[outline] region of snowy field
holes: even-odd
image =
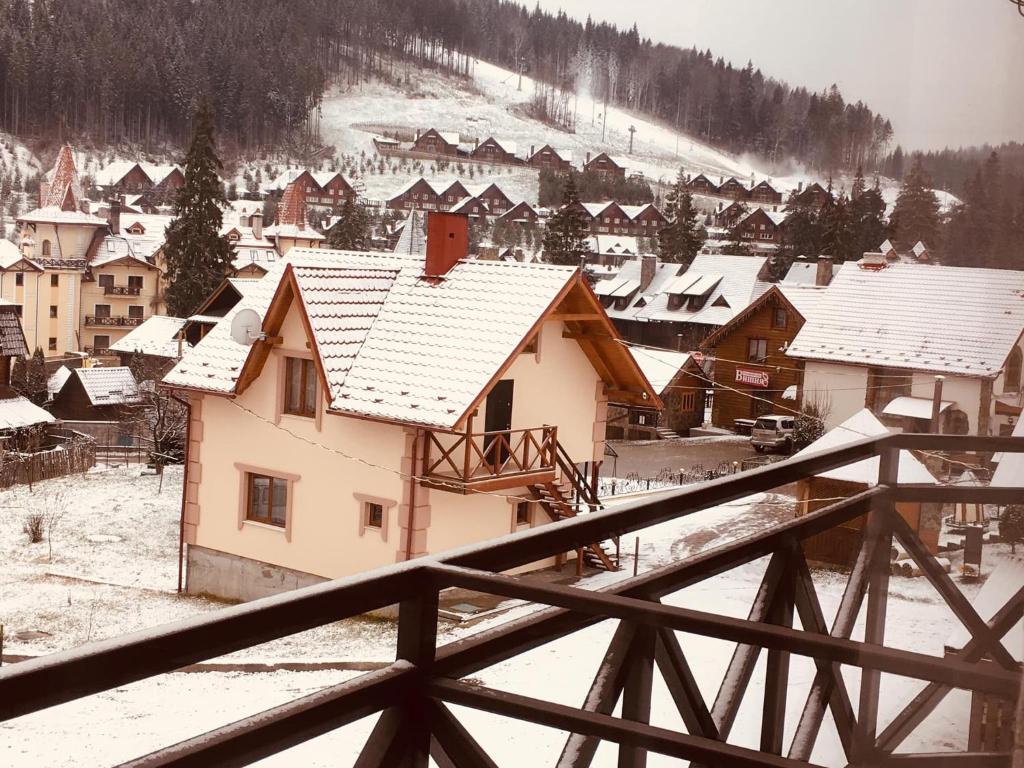
[[[48,482],[0,493],[0,542],[6,567],[0,577],[0,619],[10,635],[32,630],[49,634],[29,640],[11,639],[5,653],[36,655],[214,609],[216,603],[175,595],[180,470],[170,469],[158,494],[158,477],[140,475],[138,469],[116,469]],[[389,661],[394,655],[394,626],[388,621],[355,619],[274,642],[222,659],[215,671],[180,672],[125,687],[0,725],[0,764],[15,766],[73,766],[89,753],[89,765],[111,765],[360,674],[344,668],[347,662]],[[615,628],[605,622],[474,675],[482,684],[578,707]],[[792,515],[791,497],[765,493],[639,532],[641,572],[753,533]],[[956,622],[924,579],[893,579],[886,635],[893,646],[939,655]],[[552,764],[566,734],[456,708],[466,725],[502,766]],[[668,597],[668,603],[745,618],[766,564],[763,559]],[[261,763],[270,766],[349,766],[375,720],[371,717]],[[924,739],[904,747],[937,750],[963,748],[959,725],[967,720],[968,695],[955,691],[926,722]],[[679,635],[705,697],[711,702],[732,652],[731,644],[688,635]],[[756,747],[760,718],[758,691],[764,675],[762,658],[730,740]],[[28,545],[20,523],[31,509],[65,509],[54,534],[52,562],[46,542]],[[793,657],[786,735],[791,736],[815,669],[809,661]],[[536,610],[536,606],[522,605],[473,625],[441,624],[442,641],[452,641]],[[886,722],[921,685],[884,675],[881,721]],[[831,620],[845,585],[844,576],[827,570],[814,573],[826,618]],[[653,723],[678,730],[682,725],[659,675],[655,675]],[[606,585],[631,575],[634,535],[623,540],[623,572],[595,574],[584,581],[588,589]],[[814,760],[823,765],[843,764],[829,715]],[[236,665],[246,662],[289,663],[300,668],[257,673]],[[614,748],[602,746],[594,765],[615,765]],[[335,668],[300,670],[303,662],[336,663]],[[680,765],[652,754],[649,766]],[[852,695],[856,701],[857,673],[847,670]],[[964,588],[973,597],[976,584]],[[863,636],[860,622],[853,637]]]

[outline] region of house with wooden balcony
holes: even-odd
[[[463,215],[430,213],[425,255],[294,249],[248,292],[167,375],[163,384],[189,399],[191,412],[184,513],[188,592],[246,599],[456,547],[561,519],[598,505],[593,482],[603,455],[608,401],[659,408],[660,402],[578,269],[550,265],[468,260],[468,222]],[[613,569],[617,566],[607,546],[597,542],[541,561],[538,567],[576,556],[578,563]]]

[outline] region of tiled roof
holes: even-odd
[[[34,209],[18,216],[18,222],[41,223],[77,224],[105,227],[109,224],[105,219],[77,210],[67,210],[55,205],[49,205]]]
[[[187,320],[174,317],[159,315],[153,315],[109,347],[113,352],[136,353],[158,357],[177,358],[179,346],[176,337]],[[189,348],[188,342],[183,342],[182,347],[183,351]]]
[[[90,267],[94,268],[123,259],[129,259],[144,268],[157,269],[153,264],[135,253],[134,245],[128,237],[117,235],[107,235],[101,240],[93,258],[89,263]]]
[[[425,219],[421,213],[415,210],[410,213],[405,222],[401,233],[394,249],[394,253],[409,256],[425,256],[426,250]]]
[[[51,206],[68,211],[75,211],[83,197],[77,170],[71,146],[65,143],[60,150],[54,167],[48,175],[48,185],[45,198],[41,200],[41,208],[46,208]]]
[[[286,187],[277,208],[276,217],[276,224],[280,226],[290,225],[305,229],[307,225],[307,219],[305,195],[305,191],[302,185],[293,180]]]
[[[48,379],[47,387],[48,393],[51,398],[62,389],[65,384],[72,374],[72,370],[65,365],[61,365]]]
[[[0,238],[0,269],[7,269],[20,261],[24,261],[40,270],[42,268],[25,258],[19,247],[5,238]]]
[[[9,357],[20,357],[30,355],[26,344],[21,321],[13,304],[0,306],[0,356]]]
[[[90,401],[93,406],[116,405],[138,402],[139,398],[139,389],[130,369],[124,365],[116,367],[100,367],[76,369],[73,373],[77,375]]]
[[[820,306],[828,288],[813,285],[781,283],[777,286],[785,297],[796,309],[805,320],[810,319]]]
[[[831,283],[809,323],[805,324],[787,351],[791,357],[864,365],[873,365],[988,377],[996,376],[1024,328],[1024,272],[897,263],[880,270],[863,269],[858,263],[846,262]]]
[[[55,418],[48,412],[33,403],[22,395],[12,398],[0,399],[0,430],[17,429],[35,425],[55,422]]]
[[[818,266],[817,262],[799,261],[795,261],[790,267],[780,285],[815,285],[817,276],[817,272]],[[832,264],[832,277],[837,273],[841,264]]]
[[[250,349],[230,339],[230,318],[240,309],[248,306],[264,316],[287,265],[291,263],[328,378],[334,411],[450,429],[458,420],[545,311],[577,273],[572,267],[468,261],[458,263],[441,282],[421,280],[422,260],[394,255],[294,248],[249,293],[164,379],[168,385],[231,393]]]

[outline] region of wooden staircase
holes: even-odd
[[[595,511],[604,507],[587,481],[559,444],[557,459],[562,478],[560,482],[550,481],[528,486],[531,496],[545,511],[551,519],[555,521],[575,516],[580,512]],[[610,542],[594,542],[580,549],[578,555],[586,565],[594,568],[612,571],[618,571],[617,557],[613,556]]]

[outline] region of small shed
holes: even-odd
[[[880,460],[877,456],[799,480],[797,485],[798,515],[806,514],[827,506],[836,498],[854,495],[877,484]],[[852,565],[860,548],[865,517],[862,516],[803,541],[806,556],[811,560],[845,566]],[[870,410],[864,408],[795,455],[803,457],[844,446],[869,437],[886,435],[889,431]],[[895,507],[933,555],[938,551],[938,539],[941,526],[941,508],[915,502],[898,502]],[[901,483],[936,484],[936,480],[921,461],[909,451],[900,450],[898,478]]]
[[[139,387],[130,369],[124,366],[73,369],[53,399],[52,413],[63,420],[116,422],[122,420],[125,408],[141,402]]]
[[[606,438],[640,440],[687,436],[691,428],[700,426],[704,420],[704,410],[707,382],[700,364],[688,353],[657,349],[629,348],[636,363],[664,404],[663,410],[610,403],[606,431]]]
[[[153,315],[112,345],[109,350],[118,354],[122,366],[126,366],[135,358],[140,359],[147,372],[152,372],[152,378],[160,378],[169,371],[174,364],[191,345],[181,337],[186,319],[160,315]]]

